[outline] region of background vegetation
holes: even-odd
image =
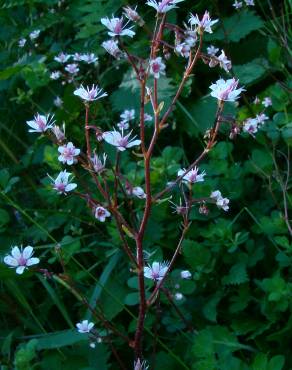
[[[292,292],[291,269],[292,249],[289,216],[291,209],[291,181],[289,177],[289,148],[292,142],[291,79],[291,0],[273,3],[258,0],[255,6],[236,11],[232,6],[232,1],[186,1],[170,16],[182,21],[190,11],[201,14],[208,8],[212,16],[221,20],[214,33],[207,37],[208,42],[224,49],[233,62],[232,72],[247,89],[239,106],[230,105],[229,114],[241,121],[259,112],[263,106],[253,104],[254,98],[272,97],[272,105],[266,112],[270,119],[256,136],[241,134],[234,140],[229,140],[227,126],[221,130],[220,141],[201,166],[208,174],[205,182],[198,188],[198,196],[219,188],[232,202],[228,214],[211,207],[208,215],[201,215],[195,207],[191,214],[192,224],[175,270],[171,274],[167,287],[174,293],[179,290],[186,298],[176,303],[197,332],[189,332],[173,307],[165,300],[147,315],[145,340],[146,356],[154,369],[239,370],[271,370],[292,369],[291,341],[292,333],[291,296]],[[0,50],[0,149],[0,252],[3,257],[13,245],[34,245],[43,267],[61,274],[60,255],[78,287],[92,303],[97,302],[100,310],[120,331],[134,335],[138,299],[136,278],[120,248],[120,242],[114,222],[100,223],[93,219],[84,202],[73,197],[60,197],[50,190],[47,174],[57,173],[60,169],[55,148],[44,138],[28,134],[26,122],[37,112],[54,112],[58,123],[65,122],[68,136],[74,138],[79,147],[84,147],[83,128],[84,110],[78,98],[73,96],[74,84],[50,80],[50,72],[60,67],[53,59],[59,52],[94,52],[99,58],[98,66],[82,64],[78,81],[90,84],[98,82],[110,95],[96,106],[95,123],[104,129],[111,128],[125,108],[138,108],[138,87],[128,68],[123,62],[110,59],[100,45],[107,37],[99,18],[116,14],[121,7],[133,2],[118,0],[4,0],[1,7]],[[89,347],[87,337],[78,334],[74,324],[84,318],[92,319],[91,315],[61,279],[46,279],[41,275],[28,272],[20,276],[0,263],[1,292],[0,311],[0,352],[1,370],[60,369],[101,370],[118,368],[108,343],[98,344],[95,349]],[[213,124],[216,101],[208,96],[208,86],[218,78],[219,71],[201,63],[169,122],[169,127],[159,141],[152,166],[154,186],[158,188],[174,177],[181,166],[190,163],[202,149],[204,132]],[[174,215],[168,201],[154,207],[146,238],[146,246],[153,257],[160,260],[169,258],[178,237],[178,216]],[[169,63],[162,93],[165,101],[171,97],[184,67],[182,59],[172,58]],[[122,168],[137,184],[142,178],[142,163],[129,161],[129,154],[124,153]],[[129,368],[133,367],[131,350],[119,339],[113,339],[114,345]],[[137,37],[128,44],[132,52],[143,53],[148,40]],[[17,41],[37,29],[41,30],[39,38],[20,49]],[[150,26],[154,21],[154,13],[142,0],[138,4]],[[180,269],[190,269],[193,279],[177,281]],[[62,107],[53,106],[57,95],[64,101]],[[158,329],[158,338],[154,338],[154,328]],[[157,353],[153,354],[154,341]]]

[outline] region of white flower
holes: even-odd
[[[255,6],[254,0],[244,0],[246,5],[249,6]]]
[[[133,109],[129,110],[124,110],[122,114],[120,116],[121,120],[125,122],[128,122],[135,119],[135,110]]]
[[[101,206],[97,206],[95,210],[95,218],[99,220],[101,222],[105,222],[106,218],[111,216],[110,212],[107,209]]]
[[[59,96],[56,96],[55,100],[54,98],[54,105],[57,107],[61,107],[63,105],[63,101]]]
[[[30,39],[33,40],[39,37],[40,31],[41,30],[35,30],[29,34]]]
[[[18,247],[19,246],[14,246],[11,251],[11,255],[8,255],[4,257],[4,263],[11,267],[12,268],[16,268],[16,273],[18,274],[22,274],[26,268],[39,263],[39,258],[33,257],[32,256],[34,252],[33,247],[29,246],[28,246],[23,249]]]
[[[134,362],[134,370],[147,370],[149,369],[149,365],[147,365],[146,361],[141,361],[138,357],[138,360]]]
[[[123,151],[127,149],[128,148],[135,146],[140,145],[141,141],[142,140],[135,140],[135,137],[134,137],[130,139],[131,132],[125,136],[124,137],[123,132],[121,133],[118,131],[113,130],[115,131],[108,131],[103,133],[103,139],[108,143],[112,145],[117,147],[118,150]]]
[[[180,274],[182,279],[190,279],[192,276],[193,275],[189,272],[191,271],[186,270],[182,270]]]
[[[258,124],[262,125],[266,120],[269,120],[269,118],[266,114],[262,113],[257,115],[256,114],[256,119],[258,123]]]
[[[123,25],[123,17],[119,18],[113,17],[110,20],[107,16],[106,18],[101,18],[101,23],[106,27],[109,29],[108,35],[112,37],[117,36],[126,36],[133,37],[136,33],[130,29],[134,27],[126,28],[127,24]]]
[[[60,63],[66,63],[71,57],[71,55],[69,54],[65,54],[67,53],[60,52],[57,57],[56,55],[54,58],[54,60]]]
[[[145,199],[146,197],[146,195],[143,189],[144,188],[142,188],[138,186],[134,187],[133,186],[132,193],[132,194],[139,198],[140,199]]]
[[[21,38],[18,43],[18,46],[21,48],[23,48],[25,45],[27,41],[25,38]]]
[[[262,102],[262,103],[266,108],[272,105],[272,99],[269,97],[265,97]]]
[[[177,299],[179,301],[183,299],[184,297],[182,293],[178,292],[174,294],[176,295],[174,296],[176,301]]]
[[[83,61],[87,63],[88,64],[92,64],[97,62],[98,60],[98,59],[95,55],[94,53],[88,53],[86,54],[82,54],[80,57],[81,61]]]
[[[243,131],[248,133],[252,135],[256,133],[258,130],[258,120],[254,118],[248,118],[244,123],[243,127]]]
[[[183,57],[188,58],[190,54],[190,50],[191,48],[189,44],[187,43],[180,43],[182,44],[178,44],[175,48],[176,52],[182,56]]]
[[[219,62],[220,67],[224,69],[227,73],[231,69],[232,65],[230,60],[228,60],[227,56],[226,56],[224,51],[222,50],[221,49],[221,53],[217,58],[217,59]]]
[[[82,55],[84,54],[76,53],[78,52],[74,53],[73,58],[74,61],[82,61]]]
[[[216,46],[210,45],[211,46],[207,47],[207,54],[214,57],[215,55],[216,57],[216,55],[219,50],[219,48],[214,47]]]
[[[84,320],[81,322],[76,324],[76,325],[78,332],[83,334],[85,333],[89,333],[92,329],[94,326],[94,324],[93,323],[88,321],[89,320]]]
[[[163,0],[159,2],[155,0],[149,0],[145,3],[148,5],[152,7],[159,13],[165,13],[172,9],[177,8],[176,4],[185,0]]]
[[[153,120],[153,118],[150,114],[146,113],[144,113],[144,120],[145,122],[149,122]]]
[[[124,130],[128,130],[129,128],[130,127],[128,122],[126,121],[122,121],[117,124],[119,130],[123,131]]]
[[[108,95],[105,91],[104,93],[103,90],[97,86],[95,88],[95,85],[92,85],[91,90],[87,85],[86,89],[85,89],[82,84],[79,88],[74,91],[74,95],[78,96],[85,101],[92,101],[100,99]]]
[[[53,80],[56,80],[60,78],[61,74],[61,72],[59,71],[54,71],[50,74],[50,78]]]
[[[159,281],[163,279],[168,269],[169,265],[169,263],[167,262],[161,262],[163,263],[158,262],[154,262],[153,261],[152,266],[150,265],[144,267],[144,277],[157,281]]]
[[[55,125],[51,128],[51,129],[57,140],[57,141],[62,142],[65,138],[65,126],[63,123],[63,131],[61,130],[59,126]]]
[[[104,170],[107,157],[107,156],[104,152],[102,159],[103,157],[103,161],[95,152],[94,155],[91,159],[92,166],[95,172],[98,173],[102,172]]]
[[[74,158],[80,154],[80,149],[76,148],[75,147],[72,142],[68,142],[68,143],[58,148],[58,151],[60,154],[58,158],[59,161],[65,164],[70,165],[71,165],[77,162],[76,158]]]
[[[228,207],[229,202],[230,202],[228,198],[223,198],[221,192],[218,190],[211,192],[210,198],[214,199],[216,202],[217,207],[224,210],[224,211],[228,211],[229,209],[229,205]]]
[[[143,24],[145,23],[136,10],[137,9],[137,5],[134,9],[129,6],[127,6],[122,9],[124,9],[124,13],[125,17],[132,21],[137,23],[141,26],[145,25]]]
[[[68,64],[65,68],[66,71],[71,74],[75,74],[78,73],[79,69],[78,64],[74,63],[70,64]]]
[[[182,180],[183,182],[193,184],[197,182],[202,182],[204,181],[204,177],[206,174],[204,170],[201,174],[198,174],[199,170],[197,167],[194,167],[194,169],[190,170],[187,174],[182,177]],[[186,169],[180,169],[177,174],[178,176],[179,177],[183,175],[186,171]]]
[[[105,41],[104,41],[101,46],[106,50],[109,54],[118,59],[123,55],[122,51],[120,50],[118,46],[118,41],[116,40],[111,40],[113,39]]]
[[[49,115],[51,114],[45,115],[40,115],[38,112],[34,117],[34,119],[30,121],[26,121],[26,122],[32,129],[27,130],[30,132],[39,133],[43,133],[49,129],[50,129],[53,127],[54,121],[54,115]]]
[[[157,79],[160,77],[160,74],[165,75],[165,69],[166,67],[164,63],[163,62],[161,57],[157,57],[157,58],[150,60],[149,65],[150,63],[150,73],[155,76],[153,77]]]
[[[233,4],[231,5],[236,9],[241,9],[243,5],[244,4],[240,1],[235,0]]]
[[[71,173],[67,172],[64,170],[59,173],[56,179],[53,179],[53,178],[49,176],[53,183],[53,189],[57,191],[59,195],[60,194],[65,194],[73,190],[77,187],[77,184],[73,183],[70,183],[69,177],[71,176]]]
[[[228,101],[233,102],[238,99],[241,92],[246,90],[243,88],[238,88],[237,90],[238,83],[239,81],[234,78],[226,80],[222,79],[217,80],[215,83],[210,86],[211,91],[211,96],[216,98],[220,101]]]
[[[195,17],[193,14],[190,14],[189,23],[198,27],[199,32],[204,32],[213,33],[211,27],[218,22],[218,19],[214,20],[211,20],[208,10],[207,12],[206,10],[203,16],[201,21],[196,13]]]

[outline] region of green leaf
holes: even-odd
[[[88,339],[86,335],[80,333],[75,329],[72,329],[68,330],[51,333],[46,334],[41,337],[38,337],[36,345],[37,350],[50,349],[59,348],[75,344],[81,341],[88,341]]]
[[[249,280],[246,269],[246,263],[242,262],[241,262],[234,264],[231,268],[228,275],[223,277],[222,279],[222,283],[226,285],[230,284],[234,285],[238,285],[246,282]]]
[[[250,62],[242,65],[237,65],[233,66],[233,69],[236,76],[239,80],[241,84],[247,85],[251,85],[255,83],[259,80],[264,77],[268,68],[267,63],[264,58],[257,58]]]

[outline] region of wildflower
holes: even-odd
[[[206,10],[200,22],[198,15],[194,16],[193,14],[190,14],[189,23],[198,27],[199,33],[203,33],[204,31],[209,33],[213,33],[211,27],[218,22],[218,19],[214,20],[211,20],[208,10],[207,12]]]
[[[92,329],[94,326],[94,324],[93,323],[88,321],[89,320],[84,320],[81,322],[76,324],[76,325],[78,332],[83,334],[85,333],[89,333]]]
[[[260,103],[260,99],[256,96],[253,102],[253,104],[259,104]]]
[[[207,47],[207,54],[214,57],[215,55],[216,57],[216,55],[219,50],[219,48],[214,47],[216,46],[210,45],[211,46]]]
[[[123,17],[119,18],[113,17],[110,20],[107,16],[106,18],[101,18],[101,23],[106,27],[109,29],[108,35],[112,37],[117,36],[126,36],[133,37],[136,33],[130,29],[134,27],[126,28],[127,24],[123,25]]]
[[[108,156],[104,153],[102,157],[102,160],[95,152],[94,155],[91,159],[92,166],[94,170],[96,173],[100,173],[104,170],[107,157]]]
[[[16,268],[16,273],[18,274],[22,274],[26,268],[27,268],[40,262],[39,258],[33,257],[32,257],[34,252],[32,246],[28,246],[23,249],[18,247],[19,246],[14,246],[11,250],[11,254],[4,257],[4,263],[11,267],[12,268]]]
[[[266,108],[272,105],[272,99],[269,97],[265,97],[262,102],[262,103]]]
[[[238,88],[237,90],[238,83],[239,81],[233,78],[228,80],[220,79],[215,82],[215,83],[210,86],[211,91],[211,96],[216,98],[220,101],[228,101],[233,102],[238,99],[241,92],[245,90],[244,88]]]
[[[118,150],[123,151],[127,149],[128,148],[135,146],[140,145],[141,141],[142,140],[135,139],[136,136],[130,139],[131,132],[125,136],[124,137],[123,132],[121,133],[117,131],[113,130],[115,131],[108,131],[103,133],[103,139],[108,143],[112,145],[117,147]]]
[[[56,80],[60,78],[61,74],[62,73],[58,71],[54,71],[50,74],[50,78],[53,80]]]
[[[97,62],[98,60],[98,59],[95,55],[94,53],[90,53],[86,54],[82,54],[80,57],[80,60],[86,62],[88,64],[92,64]]]
[[[58,158],[59,161],[65,164],[70,165],[71,165],[77,162],[76,158],[74,158],[80,154],[80,149],[76,148],[71,141],[66,144],[67,145],[59,146],[58,151],[60,154]]]
[[[182,270],[180,274],[182,279],[190,279],[192,276],[193,275],[189,272],[191,271],[186,270]]]
[[[82,84],[79,88],[74,91],[74,95],[78,96],[85,101],[92,101],[100,99],[108,95],[106,92],[102,92],[104,91],[100,88],[97,87],[99,86],[92,85],[91,89],[87,86],[85,89]]]
[[[145,3],[148,5],[154,8],[157,12],[158,13],[165,13],[172,9],[177,8],[176,4],[185,0],[163,0],[159,2],[158,2],[155,0],[149,0]]]
[[[79,69],[78,64],[74,63],[70,64],[68,64],[65,68],[66,71],[71,74],[75,74],[79,72]]]
[[[58,142],[61,142],[65,140],[65,127],[63,124],[63,131],[61,130],[59,126],[55,125],[51,128],[51,129],[56,138]]]
[[[70,183],[69,177],[71,176],[71,173],[67,172],[64,170],[59,173],[56,179],[53,179],[53,178],[49,176],[53,183],[53,189],[57,191],[59,195],[60,194],[65,194],[73,190],[77,187],[77,184],[75,183]]]
[[[232,66],[231,61],[227,59],[227,56],[226,56],[224,51],[222,50],[221,49],[221,53],[217,58],[217,59],[221,68],[223,68],[226,72],[230,72],[228,71],[230,70]]]
[[[41,30],[35,30],[29,34],[30,39],[33,40],[39,37],[40,31]]]
[[[92,349],[96,348],[96,343],[92,342],[89,344],[90,348],[94,348]]]
[[[40,115],[38,112],[34,117],[34,119],[30,121],[26,121],[26,122],[32,129],[27,130],[30,132],[39,133],[43,133],[49,129],[50,129],[53,127],[54,121],[54,115]]]
[[[142,27],[145,23],[143,19],[141,17],[136,10],[137,9],[137,5],[134,9],[129,6],[127,6],[122,9],[124,9],[124,13],[125,17],[134,22],[138,23],[138,25]]]
[[[179,301],[183,299],[184,297],[182,293],[178,292],[176,294],[175,292],[174,298],[175,296],[175,300]]]
[[[75,61],[82,61],[82,58],[83,54],[81,54],[76,52],[75,54],[74,52],[73,59]]]
[[[258,123],[258,124],[262,125],[266,120],[269,120],[269,118],[266,114],[262,113],[257,115],[256,114],[256,119]]]
[[[123,131],[121,130],[125,130],[129,129],[129,123],[126,121],[122,121],[117,124],[117,125],[119,129],[119,130]]]
[[[61,107],[63,105],[63,101],[59,96],[56,96],[55,100],[54,98],[54,105],[57,107]]]
[[[132,190],[132,194],[139,198],[140,199],[145,199],[146,197],[146,195],[144,191],[141,187],[137,186],[135,187],[133,187]]]
[[[147,365],[146,361],[141,361],[138,357],[138,360],[134,362],[134,370],[147,370],[149,369],[149,365]]]
[[[254,0],[244,0],[247,7],[248,6],[255,6]]]
[[[144,121],[147,122],[154,120],[153,119],[153,118],[150,114],[146,113],[144,113]]]
[[[119,48],[118,45],[118,41],[116,40],[106,40],[108,41],[104,41],[101,46],[111,55],[117,59],[120,59],[123,53],[122,52]]]
[[[200,214],[207,216],[209,214],[209,210],[205,203],[203,202],[204,203],[200,204],[199,210],[198,210]]]
[[[237,8],[237,10],[242,8],[243,5],[244,4],[240,1],[235,0],[233,4],[232,5],[236,10]]]
[[[124,110],[122,114],[121,113],[120,117],[124,122],[128,122],[135,119],[135,110],[133,109],[129,110]]]
[[[110,212],[107,209],[101,206],[97,206],[95,209],[95,218],[96,218],[101,222],[105,222],[106,218],[111,216]]]
[[[157,79],[160,77],[160,74],[165,75],[165,71],[164,73],[166,67],[164,63],[163,62],[161,57],[157,57],[157,58],[150,60],[149,65],[150,63],[150,73],[155,76],[153,77]]]
[[[206,174],[204,170],[201,174],[198,174],[199,170],[197,167],[193,167],[195,168],[191,170],[186,174],[184,176],[184,174],[186,171],[186,169],[180,169],[177,174],[178,176],[179,177],[183,175],[182,180],[183,182],[193,184],[197,182],[202,182],[204,181],[204,177]]]
[[[221,192],[218,190],[211,192],[210,198],[214,199],[218,208],[222,208],[224,211],[228,211],[229,209],[229,205],[228,207],[229,202],[230,202],[228,198],[223,198]]]
[[[18,43],[18,46],[21,48],[23,48],[25,45],[27,41],[25,38],[21,38]]]
[[[176,52],[182,56],[183,57],[188,58],[190,54],[190,50],[191,48],[189,44],[187,43],[180,43],[182,44],[178,44],[175,48]]]
[[[60,52],[57,57],[56,55],[54,58],[54,60],[60,63],[66,63],[71,57],[71,55],[69,54],[65,54],[67,53]]]
[[[167,271],[169,267],[169,263],[167,262],[161,262],[163,263],[157,262],[153,262],[151,267],[151,265],[149,265],[144,267],[144,275],[145,277],[153,280],[158,281],[162,280],[167,272]]]
[[[258,130],[258,123],[257,119],[252,118],[248,118],[244,123],[243,127],[243,131],[248,133],[252,135],[256,133]]]

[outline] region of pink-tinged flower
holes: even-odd
[[[182,293],[178,292],[174,295],[175,300],[179,301],[183,300],[184,296]]]
[[[102,157],[102,160],[95,152],[92,158],[91,156],[91,160],[92,166],[93,168],[96,173],[100,173],[105,169],[105,165],[107,157],[108,156],[104,153]]]
[[[199,169],[197,167],[193,167],[195,168],[191,170],[186,174],[184,176],[184,174],[186,171],[186,169],[180,169],[177,174],[178,178],[179,177],[183,175],[182,180],[183,182],[193,184],[198,182],[202,182],[204,181],[204,177],[206,174],[204,170],[201,174],[197,173],[199,172]]]
[[[39,37],[40,31],[41,30],[35,30],[29,34],[30,39],[33,40]]]
[[[199,33],[204,32],[213,33],[211,27],[218,22],[218,19],[212,20],[211,19],[208,11],[205,11],[205,12],[201,20],[199,20],[199,18],[197,14],[195,16],[192,14],[190,14],[189,23],[193,26],[197,26]]]
[[[82,54],[78,53],[74,53],[73,58],[74,61],[82,61]]]
[[[136,33],[130,29],[134,27],[133,26],[129,28],[124,28],[127,26],[128,22],[124,25],[123,24],[123,17],[119,18],[113,16],[110,20],[107,16],[106,18],[101,18],[101,23],[106,27],[109,29],[108,35],[112,37],[119,36],[126,36],[133,37]]]
[[[246,5],[249,6],[255,6],[254,0],[244,0]]]
[[[214,47],[216,46],[210,45],[211,46],[207,47],[207,54],[210,56],[215,57],[219,50],[219,48]]]
[[[119,59],[121,58],[123,54],[121,50],[119,49],[118,45],[118,41],[116,40],[106,40],[108,41],[104,41],[101,46],[111,55],[117,59]]]
[[[240,1],[235,0],[233,4],[232,5],[236,10],[237,8],[237,10],[242,8],[243,5],[244,4]]]
[[[54,71],[50,74],[50,78],[53,80],[56,80],[60,78],[61,74],[61,72],[59,71]]]
[[[11,251],[11,254],[4,257],[4,263],[11,267],[12,268],[16,268],[16,273],[18,274],[22,274],[26,268],[27,268],[40,262],[39,258],[33,257],[32,257],[34,252],[33,247],[29,246],[28,246],[23,249],[18,247],[19,246],[14,246]]]
[[[218,190],[211,192],[210,198],[214,199],[216,202],[217,207],[224,210],[224,211],[228,211],[229,209],[229,202],[230,202],[228,198],[223,198],[221,192]]]
[[[60,63],[66,63],[71,57],[71,55],[69,54],[65,54],[67,53],[60,52],[57,57],[56,55],[54,58],[54,60]]]
[[[26,121],[26,123],[32,128],[27,131],[37,133],[43,133],[49,129],[51,129],[52,128],[55,121],[54,120],[54,115],[49,115],[51,114],[45,115],[40,115],[38,112],[34,117],[34,119],[30,121]]]
[[[262,113],[257,115],[256,114],[256,119],[259,125],[261,125],[267,120],[269,120],[269,118],[266,114]]]
[[[88,321],[88,320],[84,320],[81,322],[76,324],[76,325],[78,332],[84,334],[84,333],[88,333],[93,329],[94,325],[94,323]]]
[[[138,357],[138,360],[134,362],[134,370],[147,370],[149,369],[149,365],[147,365],[146,361],[141,361]]]
[[[272,99],[269,97],[265,97],[262,102],[262,103],[266,108],[272,105]]]
[[[70,182],[69,178],[71,175],[71,173],[70,173],[65,170],[59,173],[56,179],[53,179],[53,178],[49,176],[53,183],[53,189],[57,191],[59,195],[60,194],[65,194],[65,195],[69,192],[73,190],[77,187],[77,184],[73,183]]]
[[[122,121],[117,124],[118,129],[122,131],[124,130],[128,130],[130,126],[128,122],[129,121]]]
[[[92,64],[97,62],[98,60],[98,59],[95,55],[94,53],[86,53],[88,54],[83,54],[80,56],[81,60],[82,61],[86,62],[88,64]]]
[[[99,220],[101,222],[105,222],[106,218],[111,216],[110,212],[105,208],[101,206],[97,206],[95,210],[95,218]]]
[[[182,57],[187,58],[189,57],[191,48],[189,44],[187,43],[180,43],[182,44],[178,44],[175,48],[175,51],[182,56]]]
[[[126,18],[134,22],[138,23],[139,26],[143,26],[145,22],[144,21],[141,17],[136,10],[137,9],[137,5],[134,9],[129,6],[127,6],[123,8],[124,10],[124,14]]]
[[[73,144],[72,142],[68,142],[67,144],[59,147],[58,150],[58,151],[60,154],[58,158],[59,161],[65,164],[70,165],[71,165],[77,162],[77,160],[78,159],[74,158],[80,154],[80,149],[76,148]]]
[[[227,73],[231,69],[232,65],[230,60],[228,60],[227,56],[226,56],[224,51],[222,50],[221,49],[221,53],[217,58],[217,59],[221,68],[223,68]]]
[[[133,109],[129,110],[124,110],[122,114],[120,116],[121,120],[127,122],[128,122],[135,119],[135,110]]]
[[[58,125],[54,125],[51,130],[52,130],[52,131],[58,142],[61,142],[65,140],[65,126],[63,123],[63,132]]]
[[[128,148],[130,148],[134,146],[137,146],[141,144],[141,140],[135,139],[136,136],[130,139],[130,134],[131,136],[132,131],[128,134],[124,136],[123,132],[115,131],[116,130],[112,131],[108,131],[103,133],[103,139],[108,143],[111,145],[115,146],[120,151],[124,151]]]
[[[94,101],[102,98],[108,95],[105,91],[104,93],[103,90],[97,86],[94,85],[90,88],[87,86],[85,89],[82,84],[79,88],[74,91],[74,95],[78,96],[85,101]]]
[[[233,102],[237,100],[242,91],[246,91],[245,90],[244,88],[237,88],[239,81],[234,78],[226,80],[220,79],[210,86],[211,91],[211,96],[216,98],[220,101],[228,101]]]
[[[154,8],[157,12],[158,13],[165,13],[172,9],[177,8],[176,4],[180,3],[181,2],[185,0],[163,0],[159,2],[155,0],[149,0],[145,3],[148,5]]]
[[[79,72],[79,69],[78,64],[74,63],[70,64],[68,64],[65,68],[66,71],[71,74],[75,74]]]
[[[146,195],[143,189],[144,188],[142,188],[138,186],[134,187],[133,187],[131,191],[132,194],[140,199],[145,199],[146,197]]]
[[[243,127],[243,131],[248,133],[254,136],[253,134],[255,134],[258,130],[258,123],[257,119],[253,118],[248,118],[244,123]]]
[[[54,102],[54,105],[59,108],[60,107],[63,105],[63,100],[58,96],[56,96],[56,97],[53,102]]]
[[[151,279],[155,281],[159,281],[163,279],[167,271],[169,266],[169,262],[161,262],[163,263],[157,262],[153,262],[151,267],[151,265],[149,265],[144,267],[144,277]]]
[[[253,102],[253,104],[259,104],[260,103],[260,99],[256,96]]]
[[[191,272],[188,270],[185,270],[181,271],[180,275],[182,279],[190,279],[192,276]]]
[[[27,41],[25,38],[21,38],[18,43],[18,46],[21,48],[23,48],[25,45]]]
[[[157,79],[160,77],[160,74],[165,75],[165,69],[166,67],[164,63],[163,62],[161,57],[157,57],[157,58],[150,60],[149,65],[150,63],[150,73],[155,76],[153,77]]]

